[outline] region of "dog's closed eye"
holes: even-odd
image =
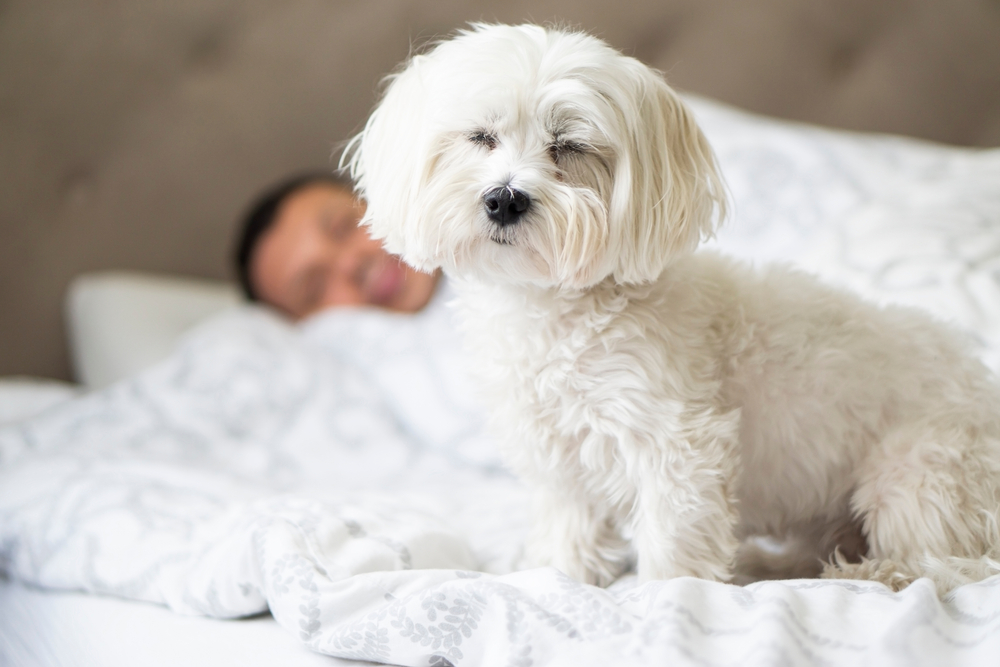
[[[588,149],[585,145],[578,142],[570,141],[558,141],[558,140],[549,145],[548,150],[550,156],[553,161],[558,164],[561,160],[569,156],[577,155],[585,153]]]
[[[485,130],[477,130],[469,134],[469,140],[475,144],[486,147],[490,150],[495,149],[498,143],[497,139],[495,135]]]

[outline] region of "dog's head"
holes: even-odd
[[[575,289],[588,287],[610,276],[622,283],[645,282],[657,278],[673,258],[690,253],[724,215],[725,197],[711,149],[682,102],[656,72],[588,35],[529,26],[477,25],[408,62],[393,78],[362,133],[353,139],[346,155],[360,192],[369,202],[365,219],[373,236],[418,269],[443,269],[457,275]]]

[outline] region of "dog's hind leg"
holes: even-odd
[[[992,436],[991,427],[977,428],[973,419],[949,418],[928,419],[893,432],[868,457],[852,499],[852,510],[861,519],[869,550],[866,558],[851,564],[836,559],[823,571],[826,577],[862,578],[880,581],[898,591],[919,577],[929,577],[941,593],[960,584],[978,580],[999,571],[1000,547],[1000,443]]]

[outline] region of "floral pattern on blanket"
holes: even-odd
[[[361,310],[330,313],[295,328],[253,307],[228,313],[194,331],[171,359],[130,381],[54,406],[36,418],[0,429],[0,572],[37,586],[88,591],[163,604],[179,612],[229,618],[269,611],[295,638],[323,654],[403,665],[541,665],[988,664],[1000,654],[1000,577],[962,587],[940,601],[925,580],[896,595],[870,582],[826,581],[761,582],[744,588],[684,578],[641,584],[629,577],[604,590],[574,582],[553,569],[516,570],[529,513],[520,485],[505,473],[482,426],[483,411],[467,383],[444,292],[422,314],[410,318]],[[721,249],[755,260],[789,260],[876,298],[923,305],[977,334],[994,369],[1000,347],[1000,153],[964,151],[890,138],[869,138],[774,123],[694,100],[695,109],[715,146],[733,194],[737,216],[716,242]]]

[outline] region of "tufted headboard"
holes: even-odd
[[[361,125],[375,99],[378,81],[415,46],[474,20],[558,22],[584,28],[666,72],[673,85],[767,114],[853,129],[899,133],[971,146],[1000,146],[1000,0],[640,0],[626,3],[586,0],[461,2],[457,0],[199,0],[96,2],[69,0],[0,0],[0,373],[69,377],[62,308],[67,283],[78,273],[103,269],[133,269],[226,279],[230,236],[241,207],[259,188],[293,171],[329,167],[340,143]]]

